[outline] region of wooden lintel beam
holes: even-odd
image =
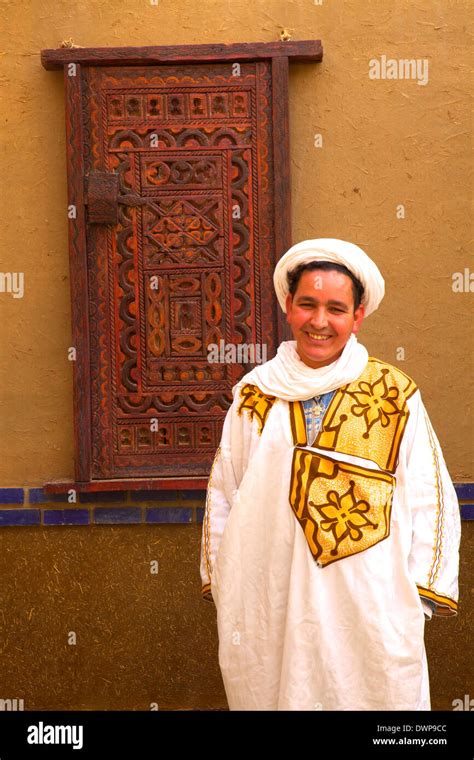
[[[147,65],[190,61],[208,63],[226,60],[239,62],[280,57],[287,57],[292,62],[318,62],[322,60],[323,52],[321,40],[290,40],[288,41],[217,44],[176,45],[135,47],[62,48],[52,49],[42,49],[41,54],[41,63],[46,70],[59,69],[69,63],[98,66],[131,65]]]

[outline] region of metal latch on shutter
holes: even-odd
[[[130,206],[139,206],[146,205],[147,199],[132,193],[128,194],[123,194],[119,193],[119,175],[115,173],[98,171],[92,172],[86,177],[86,185],[85,202],[88,208],[88,219],[89,223],[97,224],[114,225],[118,225],[118,208],[119,204]]]

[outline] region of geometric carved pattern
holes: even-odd
[[[145,266],[191,264],[209,264],[222,263],[223,254],[222,221],[222,206],[218,198],[185,200],[165,199],[151,203],[146,208],[143,221],[143,256]]]
[[[232,399],[232,387],[250,367],[230,363],[212,364],[207,361],[209,344],[266,344],[268,359],[276,353],[277,332],[273,305],[272,274],[275,261],[273,189],[271,65],[268,61],[242,62],[240,77],[233,76],[231,63],[132,67],[89,67],[83,71],[85,172],[110,172],[118,175],[119,197],[132,199],[118,206],[118,225],[88,225],[88,250],[90,349],[92,388],[92,477],[100,478],[207,474],[220,438],[223,420]]]
[[[226,117],[239,118],[249,116],[249,92],[229,92],[225,90],[209,93],[204,92],[200,93],[194,90],[190,92],[161,94],[155,92],[148,94],[129,94],[123,95],[119,92],[108,95],[107,100],[108,115],[110,122],[119,121],[124,124],[127,120],[146,119],[176,119],[181,120],[185,118],[193,119],[214,118],[221,119]]]
[[[147,316],[148,338],[147,344],[150,354],[158,358],[185,357],[202,354],[203,345],[216,344],[223,333],[222,283],[216,272],[205,272],[198,275],[156,275],[153,280],[158,286],[148,288]],[[202,331],[205,323],[205,332]]]

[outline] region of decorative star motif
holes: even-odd
[[[359,541],[363,536],[363,528],[370,526],[375,530],[379,525],[373,522],[365,515],[370,509],[370,505],[365,500],[357,500],[354,495],[355,482],[351,480],[349,490],[341,496],[334,489],[326,493],[327,502],[323,504],[317,504],[311,501],[309,503],[323,518],[320,523],[321,530],[332,533],[335,545],[330,554],[338,555],[339,546],[348,536],[354,541]]]
[[[385,379],[385,373],[373,384],[363,381],[358,384],[359,390],[348,394],[357,402],[352,407],[351,411],[356,416],[364,416],[367,428],[363,438],[368,438],[373,425],[379,421],[383,427],[387,427],[390,423],[390,417],[401,413],[395,402],[399,395],[399,390],[395,387],[388,388]]]

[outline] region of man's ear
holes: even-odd
[[[288,293],[285,300],[286,314],[286,320],[288,323],[288,316],[292,306],[292,294]]]
[[[352,331],[354,334],[358,332],[360,328],[364,318],[365,314],[365,307],[361,303],[354,313],[354,322]]]

